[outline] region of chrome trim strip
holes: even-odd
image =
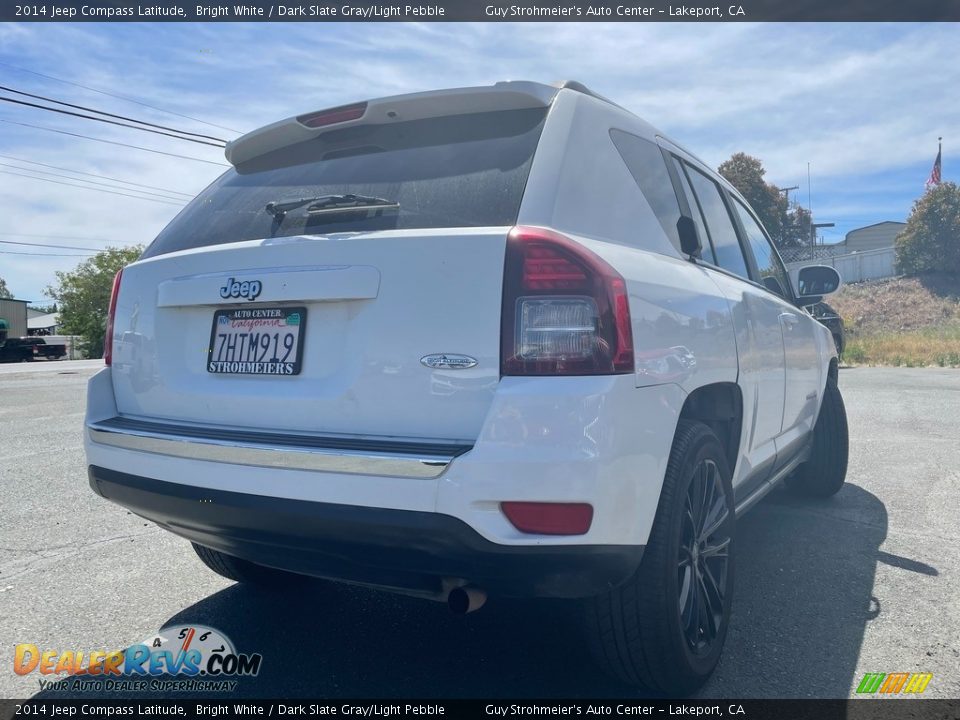
[[[217,439],[125,428],[121,429],[97,422],[86,425],[91,442],[119,448],[183,458],[240,465],[366,475],[390,476],[429,479],[441,476],[455,455],[382,453],[300,446],[283,447],[266,444]]]

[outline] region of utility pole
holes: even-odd
[[[789,193],[794,190],[799,190],[799,186],[793,186],[786,188],[778,188],[778,192],[784,193],[787,203],[789,208]]]
[[[832,222],[828,223],[811,223],[811,244],[816,245],[817,243],[816,231],[818,228],[829,227],[834,227],[835,223]]]

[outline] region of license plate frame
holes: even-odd
[[[209,346],[207,350],[206,369],[209,374],[234,376],[239,375],[254,376],[287,377],[299,375],[302,369],[302,362],[307,311],[304,306],[265,306],[216,309],[213,315]],[[291,333],[295,339],[293,348],[286,348],[285,337]],[[237,336],[235,343],[231,348],[228,341],[229,336]],[[227,333],[217,333],[223,325],[229,326]],[[256,335],[257,348],[253,348],[250,337]],[[267,346],[262,345],[262,336],[267,336]],[[285,339],[279,338],[282,330]],[[293,333],[290,328],[297,328]]]

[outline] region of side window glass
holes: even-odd
[[[611,129],[609,134],[614,145],[674,247],[680,252],[680,243],[677,228],[677,222],[680,216],[679,206],[662,153],[656,144],[636,136],[617,129]]]
[[[717,184],[704,174],[689,165],[684,163],[692,187],[704,216],[713,246],[717,265],[728,271],[749,280],[749,275],[741,247],[730,215]]]
[[[770,290],[789,300],[789,279],[777,253],[761,227],[744,205],[740,201],[735,199],[734,205],[745,231],[746,237],[755,258],[760,274],[759,280]]]
[[[674,157],[675,165],[682,189],[686,196],[692,217],[696,226],[702,247],[701,255],[703,259],[715,265],[718,264],[709,235],[696,197],[693,192],[681,162]]]

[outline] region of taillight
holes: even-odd
[[[548,229],[518,226],[512,229],[507,240],[501,322],[501,375],[591,375],[632,373],[634,369],[632,333],[626,285],[622,276],[600,257],[566,237]]]
[[[363,116],[367,107],[367,102],[333,108],[296,117],[297,121],[303,125],[310,128],[317,128],[357,119]]]
[[[117,300],[119,292],[122,273],[122,269],[116,273],[113,281],[110,299],[104,344],[104,357],[105,365],[110,366],[112,363],[112,352],[114,325],[116,310]]]

